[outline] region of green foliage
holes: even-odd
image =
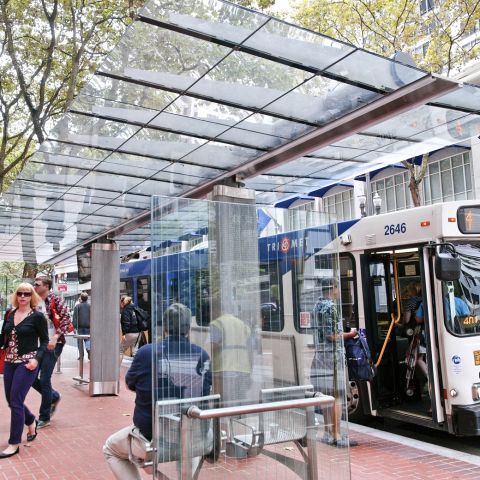
[[[451,74],[473,59],[479,57],[479,40],[467,46],[463,45],[461,41],[474,29],[480,19],[480,8],[478,0],[436,0],[434,9],[421,15],[418,0],[302,0],[295,9],[295,19],[303,26],[388,57],[397,51],[408,52],[412,54],[419,67],[435,73]]]
[[[275,5],[275,0],[241,0],[234,2],[239,5],[250,8],[258,10],[266,10],[270,8]]]
[[[36,144],[45,138],[45,130],[66,108],[97,63],[114,45],[129,23],[134,12],[143,2],[139,0],[110,0],[106,1],[78,0],[3,0],[0,4],[0,79],[0,192],[5,189],[34,151]]]

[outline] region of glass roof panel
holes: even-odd
[[[321,35],[292,25],[275,19],[272,19],[246,41],[244,45],[264,53],[265,52],[277,58],[301,64],[307,67],[322,70],[337,62],[355,49],[353,46],[345,44]]]
[[[161,181],[151,180],[147,180],[132,189],[131,192],[135,194],[140,194],[150,196],[154,195],[158,195],[177,196],[184,192],[188,191],[191,187],[186,185],[182,185],[175,183]]]
[[[178,160],[207,141],[205,140],[178,134],[164,132],[147,128],[143,128],[122,146],[122,151],[143,155],[151,156],[171,160]]]
[[[272,102],[299,85],[312,76],[310,73],[242,52],[233,52],[190,88],[189,92],[210,98],[214,98],[247,108],[259,109]]]
[[[474,85],[462,84],[461,88],[455,91],[435,99],[432,103],[439,105],[444,105],[448,107],[454,108],[467,109],[465,110],[480,112],[480,89]]]
[[[149,2],[141,12],[143,16],[159,20],[166,23],[196,32],[200,32],[211,37],[236,43],[241,43],[270,18],[262,14],[240,8],[234,5],[220,2],[213,2],[209,0],[198,0],[194,2],[181,2],[176,11],[172,11],[170,2]]]
[[[48,134],[50,139],[71,143],[108,149],[116,149],[121,146],[124,142],[138,131],[140,127],[118,122],[89,117],[72,113],[67,113]]]
[[[98,171],[108,173],[112,173],[124,175],[131,175],[137,177],[148,178],[160,170],[170,165],[171,161],[165,160],[157,159],[117,152],[114,152],[95,169]]]
[[[93,160],[100,161],[111,153],[108,151],[85,146],[61,143],[53,140],[46,140],[40,145],[36,154],[43,152],[47,154],[55,154],[73,157],[77,157],[80,159]]]
[[[160,111],[166,107],[178,97],[178,94],[160,89],[120,80],[117,78],[112,78],[101,75],[94,75],[82,91],[87,96],[95,97],[126,105],[130,105]]]
[[[448,121],[452,121],[458,118],[465,117],[466,113],[425,105],[424,105],[382,122],[364,131],[363,133],[370,133],[379,136],[394,138],[400,137],[404,138],[408,138],[421,132],[429,131],[431,129],[441,128]],[[447,115],[452,117],[447,120]],[[451,111],[451,114],[446,113]]]
[[[382,95],[354,86],[348,85],[320,76],[316,76],[281,98],[277,101],[267,106],[266,111],[305,121],[323,124],[336,119],[367,104],[380,97]]]
[[[110,54],[102,65],[101,72],[117,74],[129,79],[136,79],[141,78],[152,83],[169,87],[175,91],[186,90],[229,53],[231,49],[203,40],[160,28],[141,22],[136,22],[127,32],[117,46]]]
[[[372,53],[361,50],[357,50],[325,71],[339,76],[349,80],[349,81],[370,86],[385,92],[397,89],[426,76],[426,72],[402,64],[386,58],[383,58]]]
[[[199,136],[203,138],[213,138],[225,131],[229,127],[215,122],[184,116],[163,112],[151,122],[150,126],[157,127],[167,130],[190,135]]]
[[[287,120],[262,113],[255,113],[238,124],[237,128],[250,131],[287,139],[294,139],[314,129],[314,126]]]
[[[359,156],[359,155],[368,153],[364,150],[353,148],[339,147],[335,147],[330,145],[330,146],[323,147],[309,154],[314,157],[337,160],[351,160]]]
[[[63,155],[51,154],[39,151],[34,154],[31,161],[32,163],[36,163],[43,166],[42,168],[48,168],[52,169],[56,166],[60,168],[63,167],[79,168],[86,169],[90,170],[95,168],[99,163],[99,161],[80,158]]]
[[[119,102],[111,101],[96,97],[83,95],[79,95],[72,104],[71,109],[72,111],[84,113],[90,115],[121,121],[128,123],[138,123],[142,124],[150,122],[159,112],[155,110],[135,106]]]
[[[249,148],[240,147],[216,142],[208,142],[208,143],[189,154],[184,157],[185,162],[188,162],[204,166],[211,166],[215,168],[221,168],[228,169],[242,164],[258,156],[260,151]]]
[[[95,172],[90,172],[79,181],[77,185],[79,187],[87,187],[100,190],[110,192],[114,192],[116,197],[119,192],[125,192],[142,182],[142,178],[134,177],[126,175],[110,175],[112,174],[93,171]]]
[[[277,175],[288,175],[295,171],[295,176],[305,176],[312,175],[320,169],[330,166],[336,165],[341,162],[337,160],[319,159],[307,157],[303,157],[298,159],[293,163],[285,164],[275,168],[268,171],[268,174]]]

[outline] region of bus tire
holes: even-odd
[[[366,417],[363,410],[360,388],[357,381],[353,380],[349,380],[349,387],[347,390],[347,403],[348,417],[349,421],[357,422],[364,421]]]

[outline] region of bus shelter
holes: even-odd
[[[270,274],[281,269],[280,257],[263,262],[267,240],[262,240],[261,220],[273,203],[290,195],[311,197],[316,190],[451,144],[461,145],[479,133],[480,90],[474,85],[465,85],[418,70],[402,57],[387,59],[274,18],[219,0],[165,2],[150,0],[84,88],[9,189],[0,208],[1,259],[56,263],[81,251],[86,271],[92,266],[92,315],[103,320],[92,326],[92,395],[118,392],[117,337],[108,333],[118,331],[119,255],[149,246],[152,253],[151,294],[155,341],[160,338],[164,313],[172,303],[186,303],[193,314],[192,335],[213,356],[210,324],[227,314],[241,320],[250,340],[250,385],[242,390],[242,405],[263,403],[280,389],[304,386],[304,401],[312,360],[298,352],[315,351],[312,312],[324,277],[336,278],[335,248],[329,244],[335,234],[332,219],[318,217],[319,232],[308,236],[314,244],[293,262],[305,286],[312,263],[326,251],[326,260],[317,260],[317,275],[303,292],[291,291],[292,307],[286,316],[295,331],[275,336],[275,295],[286,294]],[[247,418],[241,432],[235,430],[242,422],[222,419],[231,450],[239,450],[248,429],[256,428],[264,437],[278,437],[282,425],[273,416],[261,430],[257,414],[255,428]],[[277,239],[270,242],[270,249],[285,254],[294,246],[308,248],[299,238],[291,238],[275,223]],[[185,264],[162,263],[163,250],[176,244],[184,255]],[[287,361],[281,373],[273,361],[277,344],[297,361],[294,370]],[[206,244],[186,253],[180,249],[191,235],[205,236]],[[230,395],[222,376],[212,380],[220,403]],[[338,453],[340,460],[328,474],[348,477],[344,453]],[[178,471],[187,478],[194,470],[188,461]],[[340,386],[345,375],[339,366],[335,374]],[[270,340],[262,330],[263,321],[272,329]],[[186,450],[181,459],[198,457]],[[292,337],[301,343],[292,348]],[[230,399],[238,403],[238,394]]]

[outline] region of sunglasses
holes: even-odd
[[[17,292],[16,296],[17,295],[19,297],[31,297],[32,295],[32,293],[30,292]]]
[[[40,287],[43,285],[39,283],[35,283],[34,286],[35,287]]]

